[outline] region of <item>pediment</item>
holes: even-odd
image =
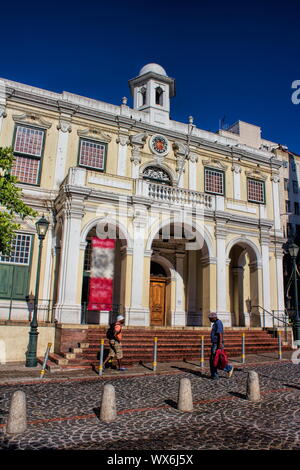
[[[229,166],[224,164],[224,163],[217,159],[212,158],[208,158],[210,159],[202,160],[202,164],[205,166],[210,166],[208,167],[216,168],[220,170],[226,171],[228,167]]]
[[[106,133],[103,129],[95,127],[88,127],[90,128],[80,129],[77,132],[78,136],[88,138],[90,138],[94,140],[98,140],[102,142],[106,142],[108,143],[111,141],[112,137],[110,134]]]
[[[253,170],[251,171],[246,171],[245,173],[248,178],[259,179],[266,181],[268,177],[259,170]]]
[[[49,129],[52,125],[52,123],[48,121],[45,120],[40,114],[33,112],[28,111],[30,112],[19,114],[15,114],[12,116],[13,120],[17,123],[24,124],[28,124],[33,126],[37,126],[41,128]]]

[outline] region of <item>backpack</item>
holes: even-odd
[[[111,324],[106,333],[106,338],[109,340],[113,340],[115,339],[114,330],[114,324]]]

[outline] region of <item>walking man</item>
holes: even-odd
[[[211,335],[211,341],[212,345],[211,346],[210,365],[211,379],[216,380],[220,378],[218,374],[217,369],[213,364],[217,349],[224,349],[223,336],[224,329],[223,324],[218,318],[217,313],[213,312],[208,315],[208,317],[212,324]],[[232,377],[234,366],[227,364],[223,370],[228,373],[228,377]]]
[[[107,357],[103,363],[103,367],[105,367],[105,364],[112,358],[116,357],[118,364],[118,370],[123,371],[127,369],[122,366],[122,360],[123,356],[121,339],[122,341],[122,326],[124,322],[124,317],[121,315],[117,315],[116,322],[111,324],[107,332],[107,337],[109,340],[109,344],[110,348],[109,353]]]

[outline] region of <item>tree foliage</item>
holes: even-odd
[[[35,217],[38,213],[25,204],[22,199],[22,190],[15,185],[18,181],[15,176],[11,175],[11,171],[14,161],[13,149],[10,147],[0,148],[0,253],[5,254],[9,254],[12,242],[15,232],[20,228],[20,224],[16,223],[15,220],[17,216],[23,219],[28,216]]]

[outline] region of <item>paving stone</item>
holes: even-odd
[[[226,373],[220,372],[221,379],[217,381],[210,381],[208,371],[201,372],[200,368],[191,370],[187,364],[177,375],[154,375],[135,377],[125,377],[119,376],[104,380],[100,378],[96,380],[80,378],[76,381],[39,382],[31,384],[0,385],[0,449],[17,449],[132,450],[189,450],[193,449],[282,450],[300,450],[300,366],[287,362],[273,364],[263,364],[256,366],[235,367],[234,375],[229,379]],[[10,436],[5,435],[4,428],[8,415],[10,399],[15,390],[24,390],[27,398],[27,429],[22,435]],[[100,421],[99,416],[103,387],[110,382],[115,388],[118,414],[115,422],[105,423]],[[192,412],[181,413],[176,408],[179,383],[183,377],[191,381],[194,407]],[[259,376],[261,395],[261,402],[255,403],[246,400],[247,377],[249,370],[255,370]]]

